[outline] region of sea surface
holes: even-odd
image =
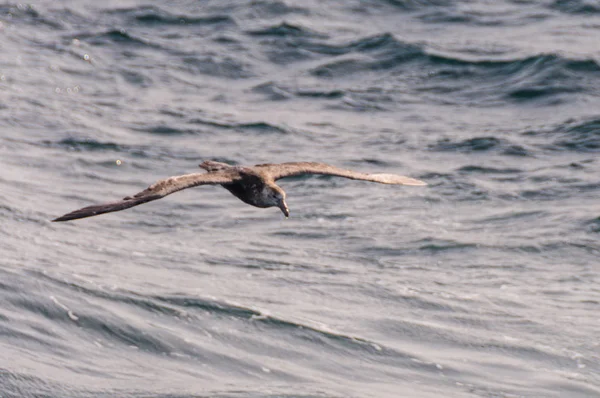
[[[88,398],[113,397],[133,398],[600,397],[600,3],[586,0],[271,0],[141,1],[43,0],[30,3],[0,2],[0,397]],[[278,181],[287,192],[292,217],[286,220],[277,208],[259,209],[246,205],[218,186],[197,187],[126,211],[65,223],[48,221],[77,208],[129,196],[168,176],[201,171],[197,165],[208,158],[238,165],[293,161],[318,161],[365,172],[398,173],[427,181],[427,187],[390,186],[323,176],[298,177]]]

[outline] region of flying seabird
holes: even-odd
[[[201,185],[220,185],[247,204],[260,208],[279,207],[285,216],[289,217],[289,210],[285,201],[286,195],[285,191],[274,182],[278,179],[306,174],[317,174],[338,176],[356,180],[362,180],[386,184],[421,186],[428,185],[422,181],[408,177],[392,174],[369,174],[342,169],[324,163],[308,162],[292,162],[277,164],[261,164],[250,167],[234,166],[224,163],[213,161],[206,161],[199,165],[207,173],[195,173],[170,177],[159,181],[135,195],[126,197],[118,201],[97,205],[90,206],[71,212],[53,220],[55,222],[74,220],[127,209],[145,203],[159,199],[181,190]]]

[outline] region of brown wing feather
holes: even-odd
[[[131,197],[126,197],[118,201],[97,205],[90,206],[71,212],[53,220],[55,222],[66,221],[88,217],[123,210],[145,203],[159,199],[178,191],[200,185],[211,185],[229,183],[239,178],[239,174],[231,171],[220,171],[222,172],[202,173],[196,173],[179,176],[171,177],[159,181],[142,191]]]
[[[288,177],[306,174],[319,174],[337,176],[358,180],[363,180],[386,184],[409,185],[419,186],[428,185],[424,182],[413,178],[392,174],[381,173],[379,174],[368,174],[339,168],[325,163],[309,162],[288,162],[290,163],[272,164],[265,164],[256,166],[271,176],[275,180]]]

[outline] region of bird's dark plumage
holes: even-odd
[[[67,221],[122,210],[155,200],[160,199],[175,192],[188,188],[201,185],[221,185],[237,197],[246,203],[258,207],[278,206],[287,217],[289,212],[285,199],[286,194],[280,187],[275,184],[275,180],[287,177],[305,174],[320,174],[345,177],[350,179],[370,181],[387,184],[423,186],[427,184],[419,180],[393,174],[367,174],[338,168],[324,163],[306,162],[294,162],[278,164],[262,164],[251,167],[232,166],[225,163],[210,161],[205,161],[200,166],[208,173],[196,173],[172,177],[161,180],[135,195],[131,197],[126,197],[119,201],[90,206],[71,212],[52,221]]]

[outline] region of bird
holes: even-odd
[[[250,205],[261,208],[278,207],[287,219],[290,214],[286,201],[286,192],[274,182],[282,178],[308,174],[317,174],[344,177],[349,179],[369,181],[385,184],[423,186],[428,184],[420,180],[399,175],[386,173],[368,174],[339,168],[325,163],[311,162],[291,162],[276,164],[260,164],[248,167],[231,165],[226,163],[208,160],[199,165],[205,172],[175,176],[160,180],[137,194],[129,196],[117,201],[85,207],[74,211],[52,220],[54,222],[61,222],[84,218],[123,210],[159,199],[176,192],[189,188],[202,185],[220,185],[242,201]]]

